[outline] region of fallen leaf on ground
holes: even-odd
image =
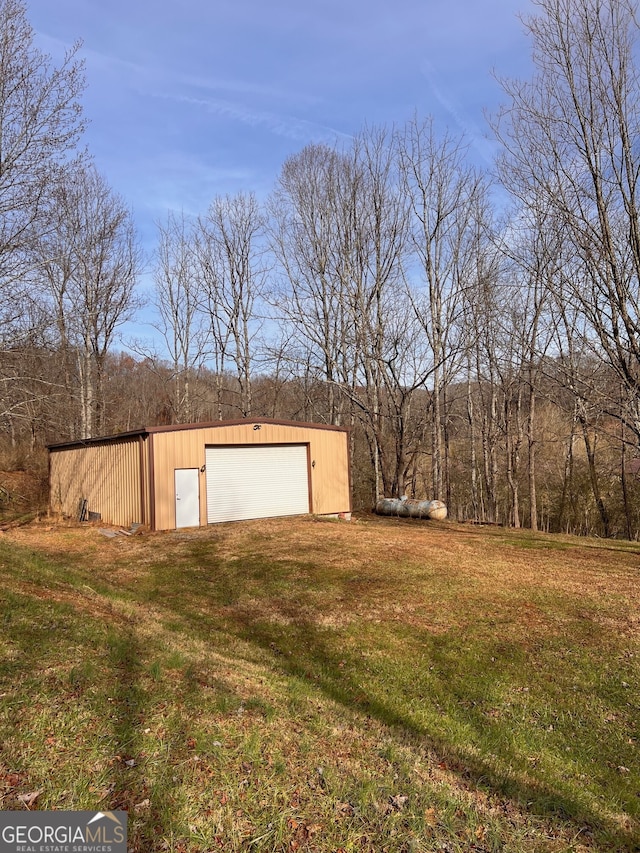
[[[408,796],[401,795],[390,796],[389,800],[392,806],[398,810],[402,810],[408,800]]]
[[[438,824],[437,812],[435,808],[431,807],[425,810],[425,821],[428,826],[434,827]]]
[[[21,802],[28,808],[34,804],[38,798],[43,792],[43,789],[37,791],[18,795],[17,799]]]

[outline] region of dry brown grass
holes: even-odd
[[[608,628],[637,638],[640,632],[640,546],[631,543],[588,540],[570,536],[531,537],[529,532],[446,523],[378,519],[367,516],[349,523],[302,518],[262,520],[195,530],[107,538],[99,534],[100,525],[38,522],[2,533],[6,540],[61,558],[69,555],[90,560],[96,577],[107,572],[110,581],[128,586],[140,577],[140,568],[159,560],[184,559],[195,542],[212,543],[220,560],[229,562],[246,557],[248,536],[265,560],[298,561],[305,555],[318,560],[338,578],[350,578],[348,599],[338,594],[331,600],[331,611],[313,608],[308,615],[320,625],[334,626],[352,621],[355,616],[372,620],[395,619],[438,632],[452,623],[450,611],[444,626],[439,597],[430,608],[429,582],[438,578],[456,586],[456,596],[470,602],[493,597],[496,617],[510,611],[517,597],[523,625],[561,631],[561,624],[552,625],[543,615],[535,600],[538,590],[554,590],[598,609]],[[286,615],[273,603],[272,617],[286,620]],[[261,601],[262,613],[268,617],[270,604]],[[70,601],[76,593],[66,592],[64,597]],[[615,608],[605,606],[613,600]]]
[[[85,758],[87,783],[103,791],[110,807],[131,806],[136,851],[282,850],[328,851],[431,850],[591,851],[632,849],[639,816],[620,800],[640,776],[634,718],[640,669],[640,546],[453,524],[363,517],[350,524],[310,518],[264,520],[186,531],[105,538],[97,525],[36,523],[2,533],[1,542],[52,561],[22,577],[6,572],[4,581],[16,595],[70,606],[78,619],[95,619],[134,639],[143,674],[158,666],[156,680],[141,679],[150,698],[131,725],[141,743],[141,778],[112,788],[95,779],[116,772],[101,754]],[[152,767],[179,780],[180,801],[163,792],[164,814],[134,817],[138,804],[150,798]],[[596,749],[609,732],[622,744],[603,759]],[[48,803],[55,807],[69,806],[68,781],[65,799],[52,783]],[[57,771],[55,754],[38,755],[43,774]],[[608,696],[622,677],[631,685],[620,699]],[[554,681],[572,691],[564,708]],[[541,801],[547,811],[533,815],[527,803]],[[593,709],[579,704],[594,689]],[[53,661],[48,678],[66,666]],[[579,751],[580,738],[589,744],[583,756]],[[181,827],[172,842],[168,827]]]

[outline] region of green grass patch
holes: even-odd
[[[517,548],[502,535],[459,527],[366,522],[331,526],[302,519],[222,526],[193,533],[101,541],[96,530],[26,531],[0,546],[0,808],[22,808],[21,794],[39,791],[35,808],[127,809],[130,845],[134,851],[399,851],[594,851],[635,850],[640,822],[638,737],[640,672],[638,552],[561,537],[516,536]]]

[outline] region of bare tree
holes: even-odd
[[[262,242],[264,227],[263,216],[255,195],[241,193],[234,196],[217,197],[212,203],[206,216],[198,218],[196,244],[198,273],[206,303],[216,373],[221,384],[227,365],[232,365],[239,390],[237,406],[243,417],[250,416],[252,408],[252,366],[255,353],[254,349],[261,324],[258,307],[263,294],[266,272]],[[220,392],[223,388],[219,385],[219,412],[222,417]]]
[[[404,492],[416,447],[411,448],[409,422],[416,392],[423,387],[428,366],[425,361],[410,303],[405,270],[409,231],[409,205],[401,186],[397,154],[392,136],[384,129],[368,128],[354,141],[354,155],[362,176],[357,215],[358,227],[355,244],[363,260],[353,284],[353,321],[361,365],[359,384],[363,387],[354,395],[369,444],[374,468],[375,500],[380,496],[380,486],[387,495],[398,496]]]
[[[354,279],[361,278],[364,259],[357,230],[362,178],[352,155],[335,150],[325,145],[309,145],[285,162],[270,202],[271,226],[270,230],[271,246],[283,273],[282,284],[271,296],[278,315],[287,327],[290,342],[288,353],[294,362],[307,365],[326,386],[326,410],[317,415],[336,425],[352,422],[353,408],[339,389],[354,388],[359,362],[356,346],[351,296]]]
[[[198,273],[194,230],[182,215],[168,214],[166,222],[158,225],[159,240],[154,264],[155,301],[160,320],[158,328],[163,338],[170,357],[172,390],[170,402],[172,421],[176,423],[189,422],[195,419],[192,382],[204,362],[208,331],[202,309],[203,294]]]
[[[393,150],[387,133],[374,129],[363,132],[343,152],[324,145],[310,145],[285,163],[271,202],[273,248],[285,276],[275,298],[280,317],[290,332],[289,356],[311,371],[326,392],[316,416],[335,424],[353,425],[359,420],[366,434],[374,473],[375,493],[381,488],[398,493],[405,452],[403,428],[406,403],[394,395],[405,378],[400,365],[413,356],[403,339],[406,329],[399,317],[406,318],[401,257],[405,247],[406,205],[398,191]]]
[[[397,137],[403,187],[410,201],[412,217],[411,241],[416,264],[424,287],[416,291],[414,302],[417,317],[426,335],[431,352],[432,416],[431,422],[432,486],[434,498],[451,500],[448,479],[446,428],[447,422],[446,399],[448,386],[456,376],[463,347],[462,322],[465,289],[472,286],[477,265],[478,235],[477,219],[486,189],[484,178],[465,162],[467,147],[463,139],[437,134],[432,119],[421,121],[414,117]]]
[[[24,270],[24,250],[32,240],[36,224],[42,225],[40,219],[51,183],[55,178],[56,168],[74,148],[83,129],[79,99],[84,87],[83,65],[76,60],[78,44],[71,49],[59,67],[54,66],[49,58],[33,46],[33,31],[26,18],[25,5],[19,0],[0,0],[0,168],[0,282],[4,283],[3,304],[6,311],[11,302],[8,298]]]
[[[599,434],[611,382],[611,368],[599,358],[594,359],[591,346],[591,328],[583,313],[572,297],[576,277],[580,279],[580,265],[576,266],[571,257],[565,257],[552,291],[554,319],[555,378],[561,391],[565,391],[570,427],[566,443],[565,472],[559,515],[561,526],[569,515],[569,503],[575,503],[573,483],[576,443],[581,435],[585,450],[589,483],[603,534],[609,537],[611,530],[611,519],[602,491],[596,459]],[[559,392],[556,396],[560,406],[564,396]],[[588,526],[584,532],[590,532]]]
[[[505,417],[505,429],[510,457],[507,467],[507,476],[512,499],[511,515],[515,526],[519,526],[518,491],[519,485],[514,463],[519,463],[521,446],[526,442],[528,469],[529,513],[529,525],[532,530],[538,530],[538,511],[536,465],[537,453],[536,416],[538,397],[543,394],[544,365],[554,337],[558,331],[558,321],[552,315],[561,275],[563,258],[562,249],[564,240],[562,229],[558,229],[553,219],[553,212],[545,208],[545,199],[535,201],[530,199],[528,204],[515,210],[499,242],[511,285],[508,299],[503,315],[507,322],[503,337],[509,342],[511,380],[518,389],[515,397],[513,384],[509,397],[516,405],[511,407],[515,418],[512,424]]]
[[[638,198],[640,107],[640,84],[635,52],[638,29],[635,4],[629,0],[537,0],[539,14],[524,21],[533,43],[535,74],[530,82],[505,81],[503,85],[510,100],[494,124],[504,147],[500,173],[506,186],[526,203],[531,199],[542,200],[573,248],[572,276],[565,291],[578,307],[590,328],[588,336],[594,355],[609,363],[628,392],[630,404],[621,411],[617,403],[620,387],[614,382],[610,414],[624,419],[640,441],[640,222]]]
[[[141,262],[131,215],[122,198],[113,192],[93,166],[77,163],[65,170],[64,180],[56,185],[49,214],[49,232],[39,241],[36,252],[41,270],[52,300],[61,346],[75,361],[76,375],[68,377],[69,382],[77,384],[79,396],[79,437],[85,438],[103,432],[105,399],[104,372],[106,359],[118,328],[131,317],[138,303],[134,289]]]
[[[278,295],[277,303],[302,353],[308,351],[328,389],[328,418],[339,423],[346,417],[361,424],[368,441],[376,493],[400,494],[407,488],[415,489],[418,458],[422,458],[427,413],[432,417],[432,484],[426,490],[444,497],[448,454],[447,390],[458,370],[462,351],[463,294],[476,279],[479,245],[478,215],[486,201],[485,181],[464,164],[465,148],[461,141],[437,136],[432,123],[414,121],[398,133],[370,127],[357,136],[350,147],[340,151],[323,146],[311,146],[285,163],[272,204],[275,250],[285,274],[285,285]],[[425,388],[433,382],[429,406],[425,406]]]
[[[29,352],[35,341],[46,338],[47,314],[28,274],[32,258],[30,250],[34,240],[46,226],[43,220],[51,188],[55,185],[60,166],[74,149],[83,129],[80,97],[84,88],[83,64],[77,60],[78,44],[73,47],[58,66],[34,46],[34,33],[27,20],[25,4],[18,0],[0,0],[0,347],[3,353],[3,365],[0,369],[0,411],[6,412],[13,423],[17,416],[31,411],[36,402],[49,392],[43,377],[34,376],[26,366],[34,363]]]

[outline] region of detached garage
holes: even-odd
[[[104,523],[127,526],[139,521],[154,531],[257,518],[307,514],[334,514],[351,512],[351,499],[348,430],[322,425],[261,419],[147,428],[111,437],[51,445],[49,449],[50,475],[50,507],[53,512],[75,517],[80,507],[97,514]]]

